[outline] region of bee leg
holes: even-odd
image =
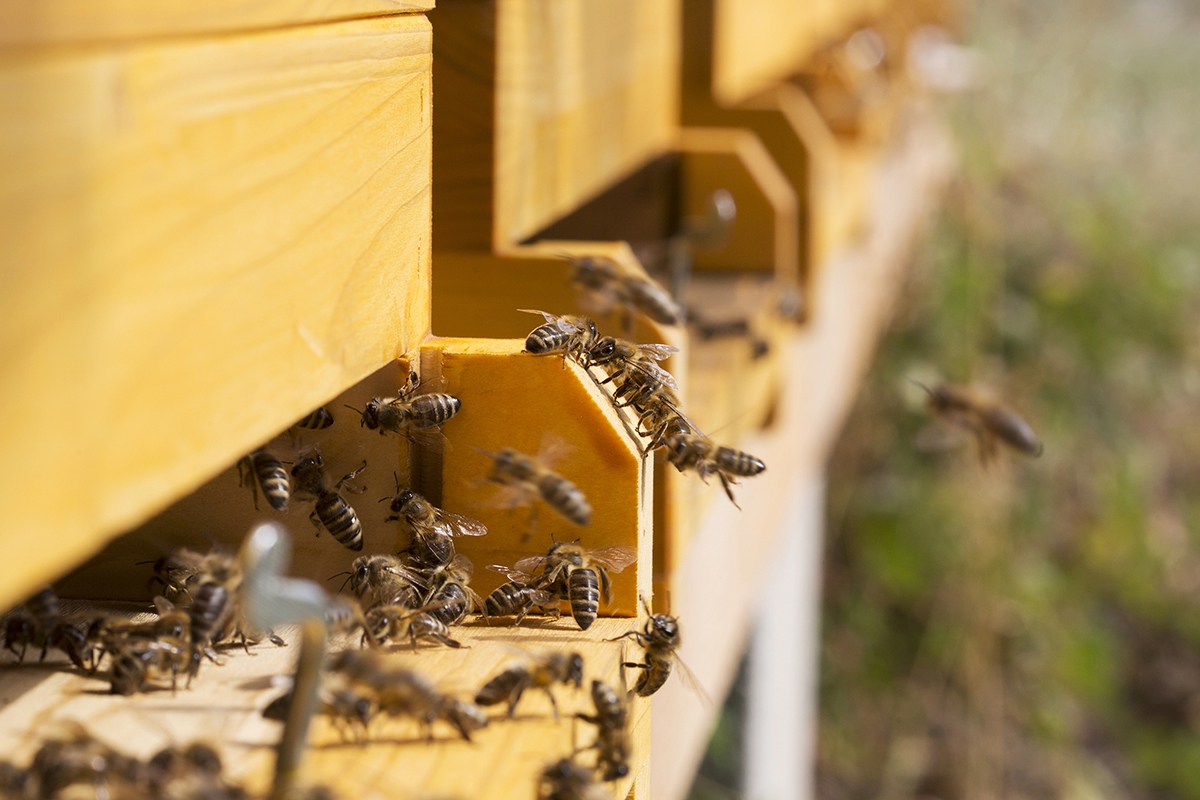
[[[271,642],[278,647],[282,647],[286,646],[286,642],[279,636],[272,631],[270,631],[268,637]]]
[[[321,521],[316,511],[311,512],[309,517],[310,521],[317,530],[316,534],[319,538],[320,533],[320,529],[322,525]]]
[[[722,471],[717,471],[717,474],[728,497],[735,507],[741,510],[740,506],[737,503],[731,488],[731,482]]]
[[[554,693],[550,689],[549,687],[542,687],[549,699],[552,707],[554,719],[558,721],[561,719],[559,710]]]
[[[650,670],[650,665],[645,663],[633,662],[622,662],[621,666],[628,668],[633,668],[645,670]]]

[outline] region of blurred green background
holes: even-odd
[[[831,463],[825,565],[817,776],[818,798],[1200,798],[1200,4],[1181,0],[1089,1],[982,0],[969,6],[963,39],[983,56],[982,82],[944,103],[961,163]],[[1029,418],[1046,443],[1042,459],[1006,457],[984,469],[969,442],[956,443],[931,425],[912,380],[970,382]],[[694,798],[738,795],[737,695],[722,718]]]

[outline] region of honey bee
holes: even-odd
[[[334,422],[334,418],[331,412],[325,406],[320,406],[304,417],[294,423],[291,427],[312,430],[323,430],[332,426]]]
[[[380,501],[391,501],[390,508],[393,514],[384,521],[395,521],[403,518],[414,534],[407,550],[419,566],[431,568],[446,565],[454,558],[455,552],[453,540],[455,536],[481,536],[487,534],[487,526],[475,519],[436,508],[420,495],[407,489],[401,490],[397,481],[398,494]]]
[[[179,546],[157,560],[136,562],[140,565],[149,563],[153,564],[154,577],[150,581],[159,583],[163,587],[162,596],[174,604],[179,604],[188,598],[190,585],[194,582],[204,560],[204,554]]]
[[[328,716],[345,740],[365,741],[371,721],[378,712],[378,704],[371,696],[348,687],[329,686],[323,683],[319,689],[317,713]],[[266,719],[286,723],[294,693],[290,690],[274,700],[263,709],[262,716]]]
[[[30,777],[38,788],[38,798],[57,798],[71,785],[87,783],[94,787],[97,794],[125,796],[119,789],[127,788],[133,796],[144,775],[144,767],[137,759],[121,754],[91,736],[81,726],[73,725],[68,736],[45,741],[34,755],[29,771]]]
[[[191,641],[190,617],[187,611],[177,607],[163,596],[153,598],[155,609],[158,615],[156,619],[140,623],[124,618],[104,614],[96,617],[86,630],[85,636],[93,655],[92,670],[96,668],[98,662],[106,653],[115,654],[137,641],[143,642],[167,638]]]
[[[611,800],[610,796],[603,786],[594,781],[591,769],[575,763],[570,759],[565,758],[546,767],[539,778],[537,800]]]
[[[562,354],[565,367],[565,360],[569,358],[578,363],[586,366],[587,353],[597,338],[598,332],[595,322],[586,316],[568,315],[560,316],[537,310],[519,308],[520,312],[543,315],[546,322],[529,333],[526,339],[526,352],[537,355]]]
[[[92,660],[84,631],[69,624],[61,610],[58,597],[50,586],[41,589],[22,606],[10,614],[5,624],[4,647],[17,655],[22,662],[29,646],[41,648],[39,661],[43,661],[49,649],[54,648],[64,653],[77,668],[86,669],[85,660]]]
[[[997,443],[1001,443],[1025,455],[1040,457],[1043,451],[1043,445],[1030,425],[1016,413],[987,399],[969,387],[946,384],[941,384],[931,389],[919,384],[928,393],[927,406],[930,413],[966,429],[975,437],[981,462],[986,465],[997,454]]]
[[[596,741],[588,748],[597,750],[596,770],[605,781],[617,780],[629,774],[629,759],[631,747],[628,726],[628,704],[625,694],[617,692],[601,680],[593,680],[591,692],[595,711],[592,715],[577,713],[576,717],[597,726]]]
[[[616,546],[595,550],[586,549],[576,542],[560,542],[554,541],[546,555],[525,557],[515,564],[516,570],[531,573],[541,569],[537,585],[569,600],[573,617],[582,631],[588,629],[596,618],[601,597],[606,604],[612,602],[612,591],[609,573],[618,573],[636,561],[636,548],[629,546]]]
[[[325,615],[325,623],[330,634],[352,635],[358,632],[371,647],[378,646],[366,623],[365,615],[361,606],[357,601],[339,596],[334,596],[329,599],[326,605]]]
[[[507,702],[508,707],[507,716],[513,717],[518,703],[526,689],[534,688],[544,691],[551,703],[555,719],[559,719],[559,709],[551,687],[557,684],[574,684],[577,690],[582,687],[583,673],[583,657],[578,653],[551,652],[543,655],[530,655],[530,662],[511,665],[487,682],[476,694],[475,703],[481,706],[489,706]]]
[[[467,557],[457,553],[450,562],[427,571],[426,578],[431,588],[425,602],[432,607],[429,613],[446,625],[452,625],[461,622],[467,614],[475,610],[484,611],[485,601],[468,585],[473,573],[473,565]]]
[[[656,362],[664,360],[679,352],[678,348],[662,344],[639,344],[609,336],[605,336],[598,339],[587,352],[586,360],[588,366],[599,366],[610,376],[602,383],[607,383],[615,379],[616,375],[633,368],[637,368],[659,374],[659,379],[674,389],[678,389],[678,385],[669,373],[657,366]]]
[[[380,712],[393,717],[408,717],[416,720],[424,727],[428,740],[433,741],[433,725],[439,718],[453,726],[463,739],[470,741],[472,732],[487,726],[489,720],[476,705],[443,695],[423,676],[411,670],[395,667],[376,654],[351,651],[342,651],[331,662],[331,671],[340,675],[353,687],[371,696],[375,701]]]
[[[451,637],[446,624],[432,613],[437,608],[445,606],[434,603],[414,609],[399,605],[384,605],[371,608],[365,612],[366,626],[378,643],[385,644],[390,640],[408,638],[412,649],[416,652],[418,640],[432,640],[453,648],[461,648],[461,643]]]
[[[348,492],[361,493],[366,489],[348,484],[367,467],[365,461],[355,470],[341,477],[331,488],[327,487],[323,469],[323,461],[319,451],[313,450],[299,459],[293,467],[292,476],[296,479],[298,489],[316,499],[314,510],[310,513],[310,520],[317,529],[317,536],[323,526],[340,544],[353,551],[361,551],[364,542],[361,523],[355,511],[340,493],[343,489]]]
[[[733,448],[716,445],[699,431],[695,433],[679,433],[667,437],[664,442],[668,461],[681,472],[693,470],[706,482],[709,475],[716,474],[730,500],[739,509],[731,487],[738,477],[751,477],[762,473],[766,468],[764,462],[752,455]]]
[[[130,640],[117,650],[113,658],[110,681],[112,694],[130,695],[144,690],[151,678],[170,673],[172,695],[176,690],[178,673],[187,669],[192,661],[192,649],[189,641],[177,637],[165,636],[154,639]]]
[[[238,461],[239,485],[251,488],[254,499],[255,509],[258,510],[258,490],[260,486],[264,496],[271,507],[280,511],[286,509],[291,493],[291,486],[288,472],[280,461],[264,449],[260,448]]]
[[[706,698],[702,688],[676,653],[681,642],[678,619],[668,614],[654,614],[644,596],[642,602],[648,618],[642,631],[632,630],[610,641],[618,641],[631,636],[644,651],[644,662],[623,662],[621,666],[642,670],[632,691],[640,696],[650,696],[663,686],[670,675],[674,665],[678,664],[686,684]]]
[[[487,569],[505,574],[510,581],[496,588],[484,601],[484,613],[487,620],[496,617],[515,616],[513,625],[519,625],[526,615],[536,608],[546,609],[557,605],[557,598],[549,592],[536,587],[537,578],[522,571],[509,568],[502,565],[489,565]],[[557,614],[557,609],[553,607],[553,612]]]
[[[615,307],[621,307],[625,330],[632,328],[631,310],[636,309],[652,320],[667,325],[678,325],[684,320],[684,312],[667,290],[651,279],[627,274],[609,259],[585,256],[569,259],[571,266],[570,281],[584,296],[585,305],[594,307],[596,313],[607,313]]]
[[[547,467],[538,459],[505,447],[498,453],[480,452],[494,460],[493,469],[487,480],[512,488],[514,493],[510,506],[527,503],[538,497],[567,520],[581,526],[590,524],[593,509],[583,492],[570,481]]]
[[[441,427],[461,410],[461,401],[452,395],[443,393],[415,394],[419,386],[419,378],[415,372],[410,372],[408,383],[398,393],[396,397],[373,397],[361,413],[347,405],[361,415],[361,425],[371,430],[378,430],[382,436],[390,431],[404,436],[414,443],[437,448],[441,443]]]
[[[420,576],[407,568],[398,556],[385,554],[358,557],[352,564],[347,579],[352,591],[368,608],[381,605],[396,605],[412,608],[419,606],[423,590],[427,588]]]

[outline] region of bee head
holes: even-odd
[[[617,354],[618,348],[616,338],[609,336],[605,336],[598,341],[588,353],[589,359],[592,363],[601,364],[611,361]]]
[[[413,504],[419,502],[417,494],[408,489],[404,489],[392,499],[391,511],[400,515],[407,506],[409,509],[407,516],[412,516]]]
[[[381,404],[379,398],[372,398],[366,405],[362,413],[360,425],[372,430],[379,428],[379,409]]]
[[[665,641],[671,642],[676,641],[679,637],[679,630],[677,618],[667,614],[655,614],[649,619],[650,634],[655,638]]]

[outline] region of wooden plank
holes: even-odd
[[[446,4],[430,14],[439,33],[435,46],[440,112],[435,122],[437,201],[435,247],[449,250],[504,249],[527,238],[673,145],[678,119],[679,0],[472,0]]]
[[[435,0],[257,0],[251,3],[244,0],[8,0],[0,6],[0,47],[95,42],[231,32],[364,17],[420,12],[433,8]]]
[[[749,130],[718,128],[684,128],[681,135],[682,171],[682,213],[685,218],[703,216],[713,192],[723,188],[732,194],[739,211],[724,246],[695,253],[695,266],[699,269],[732,269],[771,272],[785,283],[796,284],[800,279],[799,247],[800,243],[798,199],[795,191],[759,139]]]
[[[866,238],[817,274],[816,313],[795,337],[787,354],[783,395],[772,427],[742,440],[739,446],[760,456],[769,466],[764,474],[744,483],[739,494],[743,513],[724,503],[712,505],[693,541],[682,568],[673,576],[671,594],[674,612],[680,617],[684,643],[680,653],[713,697],[723,697],[734,677],[757,604],[759,588],[770,568],[780,526],[792,497],[822,471],[898,292],[916,238],[950,171],[949,148],[944,131],[925,116],[901,137],[881,166],[872,189],[871,220]],[[716,709],[702,707],[678,684],[669,684],[653,698],[655,725],[652,741],[656,767],[651,776],[653,796],[662,800],[678,800],[686,795],[715,720]]]
[[[422,16],[409,15],[260,34],[72,52],[19,52],[0,57],[0,169],[0,263],[10,279],[0,305],[0,390],[3,499],[10,512],[2,543],[8,557],[0,570],[0,605],[7,605],[97,550],[110,536],[145,519],[311,409],[414,346],[429,330],[430,26]],[[53,548],[30,531],[54,531]]]
[[[423,648],[414,654],[400,648],[392,659],[431,678],[440,690],[466,699],[502,668],[521,659],[521,652],[573,651],[582,654],[586,668],[583,691],[557,686],[556,693],[563,717],[556,722],[544,694],[531,690],[523,697],[514,720],[505,720],[503,706],[490,710],[491,724],[465,743],[447,727],[437,725],[435,743],[426,743],[416,725],[408,721],[379,721],[368,744],[347,743],[324,717],[315,718],[301,772],[301,783],[328,785],[342,798],[418,796],[498,800],[536,797],[537,776],[545,765],[592,741],[592,727],[572,720],[576,712],[591,713],[590,680],[599,679],[619,687],[619,645],[605,641],[629,630],[636,623],[628,619],[600,619],[585,633],[566,620],[515,629],[471,625],[453,629],[464,648]],[[203,668],[191,690],[159,691],[128,697],[110,695],[106,683],[62,670],[62,665],[7,667],[0,673],[0,746],[8,759],[25,764],[43,737],[54,734],[64,721],[81,722],[90,733],[123,752],[146,758],[164,746],[185,746],[198,739],[218,747],[229,776],[260,793],[269,786],[274,747],[282,726],[261,718],[261,709],[282,692],[271,685],[271,677],[292,671],[296,647],[277,648],[266,644],[247,655],[235,648],[224,652],[225,666]],[[615,798],[629,794],[648,759],[652,703],[635,695],[631,708],[631,775],[606,786]],[[299,640],[296,631],[286,628],[280,631],[290,643]]]
[[[639,557],[636,567],[612,576],[614,603],[603,612],[618,616],[637,616],[639,594],[649,597],[652,590],[652,501],[650,465],[644,461],[605,394],[577,365],[552,356],[541,357],[523,353],[524,340],[462,339],[435,339],[425,345],[425,375],[440,372],[446,390],[462,400],[463,409],[446,431],[449,446],[443,452],[442,506],[479,519],[489,527],[489,535],[462,542],[461,550],[478,564],[513,564],[524,556],[544,553],[553,540],[568,541],[579,539],[584,547],[596,549],[618,545],[636,547]],[[547,465],[581,489],[592,506],[592,522],[584,526],[572,524],[540,501],[536,502],[536,527],[531,531],[531,508],[506,508],[502,487],[486,482],[494,462],[480,450],[495,453],[506,447],[535,457],[557,441],[567,450]],[[473,585],[484,595],[507,580],[498,573],[477,571]]]

